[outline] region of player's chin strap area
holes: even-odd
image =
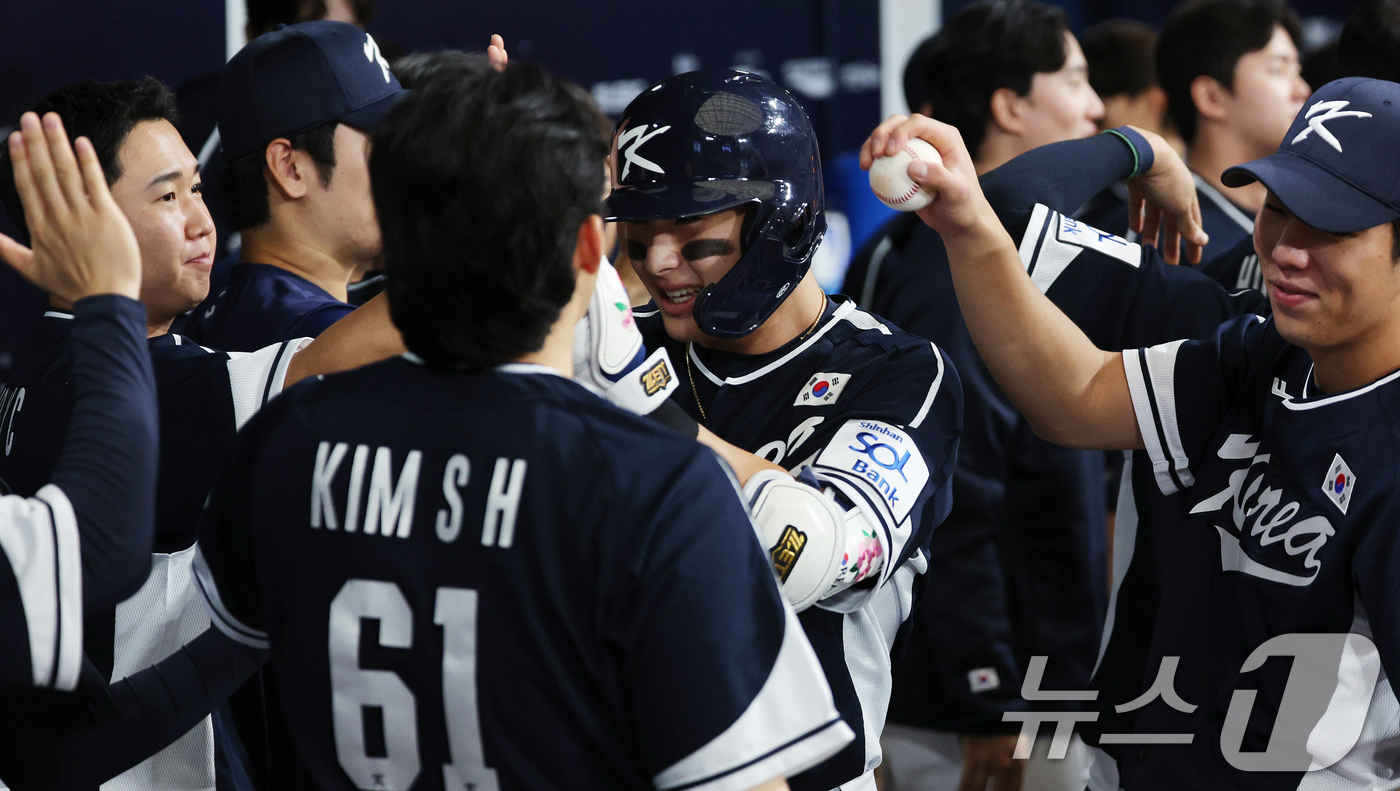
[[[803,467],[796,477],[776,470],[763,470],[753,475],[744,486],[744,492],[764,546],[770,554],[784,594],[795,610],[800,611],[867,578],[878,577],[884,565],[887,551],[861,511],[838,498],[838,493],[830,487],[822,488],[809,467]]]
[[[668,399],[677,386],[675,372],[665,349],[659,349],[648,355],[630,308],[626,290],[612,265],[604,259],[600,265],[594,291],[586,314],[576,325],[573,349],[574,379],[597,391],[614,404],[639,415],[649,414]]]

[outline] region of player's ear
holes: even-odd
[[[1024,132],[1025,125],[1021,112],[1021,106],[1022,98],[1013,90],[1009,88],[998,88],[992,95],[990,99],[990,112],[991,121],[1004,132],[1018,135]]]
[[[316,177],[308,171],[312,164],[305,152],[299,152],[293,149],[291,142],[285,138],[277,138],[267,145],[264,152],[264,174],[270,189],[275,195],[280,194],[284,200],[295,200],[305,196],[309,186],[309,177]]]
[[[1218,121],[1224,119],[1228,112],[1227,100],[1231,95],[1231,91],[1214,78],[1204,75],[1199,75],[1193,80],[1190,87],[1191,97],[1197,113],[1204,118]]]
[[[588,274],[596,274],[601,260],[604,254],[603,243],[604,231],[602,218],[596,214],[587,216],[580,225],[577,233],[573,264],[574,269]]]

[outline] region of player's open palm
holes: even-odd
[[[20,130],[13,133],[8,142],[17,191],[21,200],[32,246],[28,248],[0,234],[0,257],[34,284],[70,303],[89,295],[115,293],[137,299],[141,280],[140,250],[130,225],[111,195],[94,148],[86,138],[78,138],[76,148],[70,144],[58,114],[48,113],[42,120],[32,112],[21,117]]]

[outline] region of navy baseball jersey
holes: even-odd
[[[1235,264],[1231,258],[1221,259],[1222,255],[1233,248],[1243,240],[1251,237],[1253,232],[1253,216],[1233,203],[1216,189],[1198,175],[1193,174],[1200,206],[1202,225],[1210,240],[1203,252],[1199,267],[1227,288],[1232,286],[1234,278],[1230,276]]]
[[[283,710],[301,767],[318,789],[745,788],[812,765],[851,741],[793,612],[783,602],[767,558],[732,480],[715,457],[696,443],[607,404],[587,390],[541,366],[509,365],[474,373],[432,369],[407,356],[293,388],[250,422],[211,501],[201,533],[199,579],[220,630],[249,646],[270,646]]]
[[[893,219],[858,255],[875,279],[864,282],[870,308],[913,333],[936,342],[956,363],[964,388],[965,418],[953,488],[953,511],[932,539],[929,584],[916,608],[909,649],[896,670],[890,720],[901,724],[964,733],[986,733],[1017,729],[1001,715],[1021,708],[1021,671],[1032,656],[1049,656],[1046,678],[1057,687],[1083,685],[1090,679],[1107,602],[1105,508],[1101,455],[1065,449],[1039,439],[994,382],[974,346],[955,295],[947,253],[940,236],[912,214]]]
[[[1317,393],[1307,352],[1284,342],[1268,320],[1269,302],[1253,287],[1230,293],[1199,271],[1165,265],[1155,250],[1108,238],[1046,206],[999,206],[1033,279],[1101,348],[1150,347],[1125,353],[1125,366],[1146,449],[1128,456],[1115,536],[1113,593],[1094,685],[1098,720],[1083,729],[1099,747],[1092,789],[1390,787],[1400,730],[1391,682],[1397,661],[1392,504],[1387,496],[1396,443],[1390,410],[1397,374],[1339,395]],[[1375,490],[1361,491],[1362,469],[1383,480]],[[1247,259],[1248,238],[1234,248],[1239,261]]]
[[[927,568],[926,550],[933,530],[950,511],[949,479],[953,471],[962,415],[961,387],[952,362],[930,342],[912,336],[836,296],[813,332],[765,355],[739,355],[678,343],[668,337],[653,307],[636,313],[649,349],[665,345],[683,380],[674,398],[693,417],[724,440],[791,470],[810,465],[823,484],[832,486],[863,511],[890,554],[878,580],[846,590],[803,611],[799,617],[821,661],[843,718],[856,730],[857,740],[834,758],[790,781],[793,790],[830,789],[873,770],[880,757],[878,741],[889,700],[890,648],[910,612],[915,578]]]
[[[144,587],[112,609],[90,614],[84,625],[84,649],[100,672],[114,681],[158,662],[209,627],[209,620],[192,575],[199,516],[237,429],[269,399],[278,394],[294,351],[306,341],[293,341],[248,354],[228,354],[203,348],[178,335],[164,334],[147,341],[155,377],[159,409],[160,447],[156,486],[155,537],[152,570]],[[23,401],[8,416],[6,442],[0,457],[0,476],[16,494],[31,495],[47,481],[57,462],[72,411],[73,314],[52,309],[43,316],[35,343],[8,386],[13,393],[23,392]],[[134,769],[116,788],[213,787],[212,726],[207,721],[153,760]]]
[[[1399,708],[1389,680],[1400,668],[1400,611],[1395,594],[1400,548],[1394,526],[1400,518],[1400,499],[1393,495],[1398,445],[1394,414],[1400,391],[1400,372],[1347,392],[1319,393],[1307,352],[1282,340],[1270,319],[1247,315],[1223,324],[1213,338],[1125,351],[1124,365],[1146,451],[1131,465],[1136,499],[1125,520],[1121,509],[1117,539],[1135,547],[1115,595],[1113,628],[1097,673],[1102,716],[1088,728],[1116,758],[1124,789],[1224,787],[1258,789],[1384,787],[1394,773],[1393,754],[1400,745]],[[1115,740],[1114,734],[1186,734],[1181,742],[1139,747],[1143,740]],[[1175,694],[1162,694],[1165,674]]]
[[[354,310],[355,306],[338,300],[319,286],[287,270],[272,265],[243,262],[231,267],[228,283],[215,299],[191,320],[185,330],[190,338],[203,345],[227,351],[251,352],[279,342],[305,337],[316,337],[329,326]]]

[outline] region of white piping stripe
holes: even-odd
[[[1029,269],[1031,265],[1036,246],[1042,235],[1048,234],[1051,229],[1046,227],[1046,220],[1050,210],[1043,204],[1036,203],[1025,233],[1021,241],[1018,252],[1024,269]]]
[[[721,380],[705,368],[695,351],[694,344],[690,344],[690,358],[708,379],[717,385],[727,384],[738,385],[750,382],[780,367],[806,351],[836,325],[838,321],[844,319],[857,308],[853,302],[845,302],[839,305],[829,321],[801,345],[781,358],[746,375]]]
[[[939,390],[945,371],[945,367],[942,355],[935,344],[930,343],[937,363],[937,372],[926,398],[913,421],[909,424],[910,428],[919,428],[929,411]]]
[[[1178,352],[1185,340],[1179,340],[1146,349],[1144,356],[1155,395],[1162,428],[1177,476],[1183,486],[1188,488],[1194,486],[1194,478],[1189,466],[1189,460],[1181,440],[1174,393],[1175,365]],[[1158,382],[1166,384],[1159,386]]]
[[[1309,402],[1300,402],[1292,400],[1282,401],[1285,407],[1292,410],[1306,410],[1332,404],[1365,394],[1376,388],[1388,383],[1400,376],[1400,369],[1361,388]],[[1310,367],[1309,373],[1304,385],[1304,397],[1306,397],[1307,382],[1312,381],[1312,371]]]
[[[77,685],[83,656],[82,637],[82,607],[80,540],[76,516],[66,494],[57,486],[48,483],[34,496],[51,506],[54,520],[55,556],[58,587],[56,595],[59,632],[56,650],[55,676],[52,680],[52,687],[65,691],[74,690]]]
[[[76,317],[71,313],[51,310],[43,313],[43,317],[64,319],[68,320],[72,320]]]
[[[257,649],[268,649],[269,645],[266,632],[254,629],[242,623],[229,612],[223,603],[212,573],[203,555],[202,550],[197,548],[194,564],[197,582],[207,604],[211,620],[227,636],[236,641]]]
[[[1170,474],[1170,461],[1165,456],[1158,439],[1156,426],[1147,389],[1150,385],[1145,380],[1141,350],[1134,349],[1123,351],[1122,359],[1136,417],[1145,448],[1152,462],[1153,472],[1160,491],[1165,495],[1175,494],[1179,489]]]

